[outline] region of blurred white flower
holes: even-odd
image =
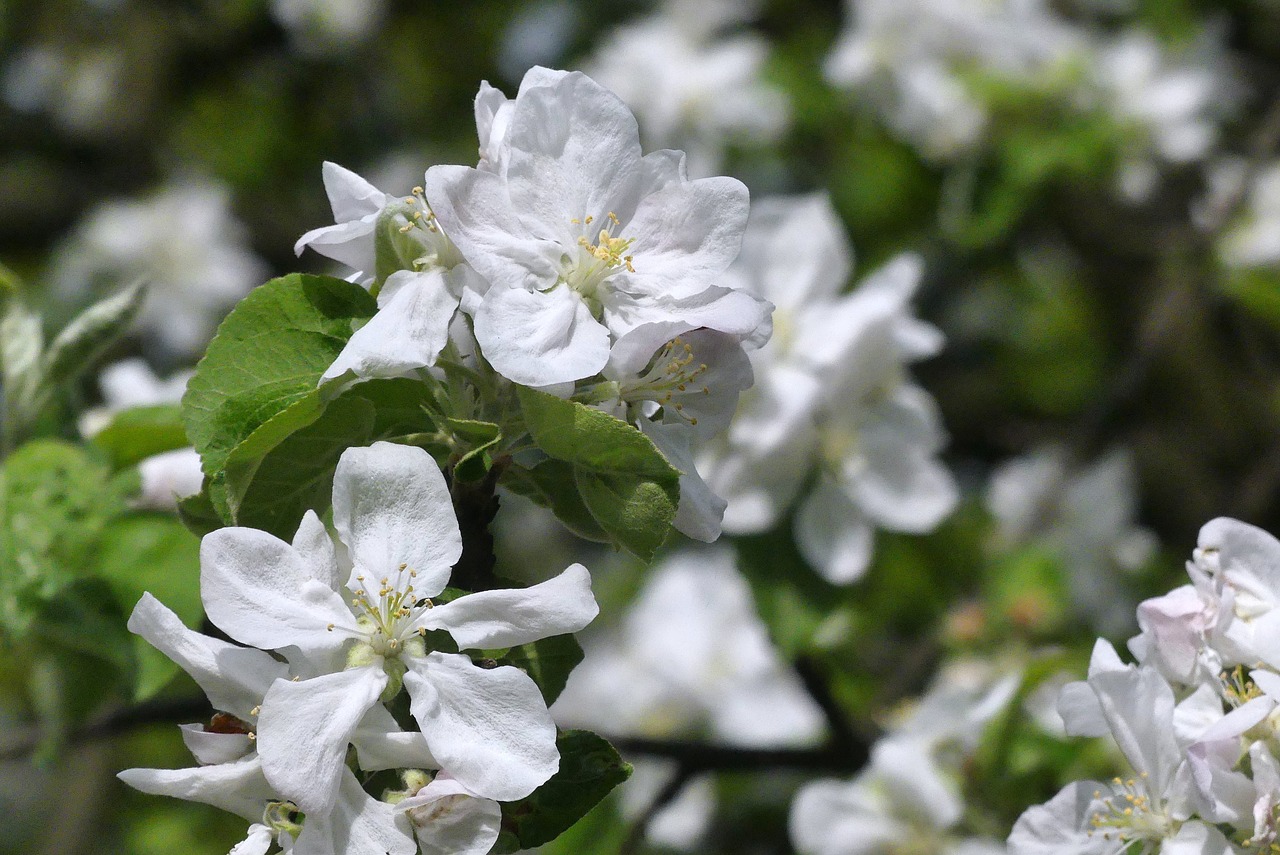
[[[906,365],[941,349],[941,333],[912,315],[910,303],[923,269],[917,256],[897,256],[847,295],[840,293],[848,276],[851,254],[839,220],[824,195],[757,201],[748,225],[743,254],[730,271],[742,288],[774,303],[773,338],[751,354],[757,385],[745,394],[727,434],[697,459],[711,489],[728,501],[723,527],[734,534],[768,530],[796,503],[796,540],[809,563],[830,581],[841,584],[858,580],[871,562],[875,528],[918,533],[934,529],[959,500],[957,486],[937,457],[946,439],[936,404],[907,374]],[[799,493],[816,468],[820,476],[804,498]]]
[[[648,581],[619,627],[614,631],[589,634],[582,640],[588,656],[572,675],[552,714],[563,724],[598,728],[607,733],[664,737],[702,734],[716,741],[753,747],[811,743],[822,736],[823,716],[794,673],[781,662],[756,611],[748,585],[737,572],[732,551],[720,546],[676,552],[649,571]]]
[[[1223,236],[1219,245],[1219,252],[1224,263],[1231,267],[1246,268],[1280,264],[1280,163],[1274,163],[1257,173],[1248,189],[1245,209],[1239,220]],[[1232,178],[1243,180],[1244,165],[1240,163],[1228,163],[1210,175],[1229,185]],[[1219,182],[1211,182],[1211,188]]]
[[[725,146],[734,142],[767,143],[776,140],[787,127],[789,110],[784,92],[764,81],[762,74],[769,44],[758,36],[746,34],[715,36],[704,21],[687,14],[661,13],[616,30],[602,43],[587,69],[600,83],[614,91],[636,114],[646,148],[677,148],[687,152],[690,175],[707,176],[719,171]]]
[[[233,216],[227,189],[209,181],[191,181],[169,186],[147,199],[106,202],[93,209],[58,250],[49,275],[54,289],[65,299],[85,299],[97,290],[144,279],[150,288],[138,322],[144,333],[172,356],[190,357],[201,353],[227,309],[268,276],[266,264],[248,248],[244,227]]]
[[[110,109],[123,89],[126,58],[119,51],[105,47],[80,50],[71,55],[56,46],[34,45],[15,53],[0,71],[0,96],[14,110],[24,113],[46,112],[65,130],[86,134],[102,130],[113,119]]]
[[[322,54],[329,51],[350,49],[371,37],[381,25],[386,11],[386,0],[270,0],[270,10],[273,18],[288,32],[298,49],[306,53]]]
[[[1006,463],[993,474],[985,500],[997,523],[997,546],[1007,549],[1034,544],[1053,553],[1063,564],[1075,609],[1103,632],[1120,632],[1131,626],[1133,603],[1125,597],[1117,574],[1140,569],[1150,558],[1158,545],[1152,532],[1136,524],[1138,498],[1132,459],[1127,450],[1115,449],[1087,467],[1070,469],[1065,448],[1046,447]]]

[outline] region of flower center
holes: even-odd
[[[684,404],[676,397],[695,394],[710,395],[710,389],[699,380],[708,370],[708,364],[696,361],[692,346],[678,336],[665,344],[650,363],[647,372],[636,379],[623,382],[619,388],[619,398],[630,405],[651,400],[692,425],[697,425],[697,418],[683,414]]]
[[[634,243],[634,238],[615,237],[612,232],[620,226],[619,218],[612,212],[608,212],[609,225],[598,230],[593,242],[588,236],[595,217],[573,218],[570,222],[587,232],[577,238],[578,254],[568,257],[560,279],[582,297],[591,309],[594,316],[598,317],[601,309],[600,289],[609,277],[622,270],[634,273],[633,256],[629,251]]]
[[[414,596],[412,581],[418,573],[401,563],[394,581],[389,577],[383,577],[379,582],[376,596],[364,588],[365,575],[357,575],[356,579],[362,586],[354,591],[350,602],[357,619],[358,639],[372,652],[387,659],[399,657],[407,641],[421,633],[411,629],[413,617],[423,608],[432,608],[431,600],[423,600],[420,605]]]
[[[1103,808],[1093,815],[1089,835],[1101,834],[1104,840],[1114,840],[1126,843],[1138,841],[1168,839],[1174,832],[1174,823],[1161,806],[1153,803],[1146,791],[1147,773],[1143,772],[1139,779],[1122,780],[1118,777],[1113,780],[1112,795],[1102,800]],[[1102,798],[1101,791],[1095,791],[1094,799]]]

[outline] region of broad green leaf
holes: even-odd
[[[201,455],[206,475],[218,475],[231,451],[271,418],[314,391],[321,376],[344,347],[356,324],[371,317],[376,310],[375,300],[360,286],[330,277],[294,274],[270,281],[252,292],[225,318],[188,386],[182,405],[188,436]]]
[[[528,429],[538,447],[550,457],[571,463],[580,468],[599,473],[625,473],[664,483],[677,484],[680,473],[666,459],[648,437],[632,426],[616,418],[576,402],[562,400],[552,395],[524,387],[516,387]]]
[[[631,768],[605,739],[588,731],[564,731],[556,740],[561,756],[559,772],[528,797],[520,801],[503,804],[503,831],[508,833],[506,846],[528,849],[550,842],[584,816],[617,786],[630,776]],[[512,852],[516,848],[505,848],[501,842],[497,851]]]
[[[263,425],[227,458],[227,499],[237,524],[260,528],[289,540],[307,509],[324,512],[330,505],[333,474],[341,454],[348,448],[368,445],[376,441],[431,430],[434,426],[423,407],[433,392],[425,382],[404,378],[372,380],[356,384],[326,404],[308,395]]]
[[[679,495],[678,486],[668,485],[627,474],[600,474],[579,468],[576,473],[576,483],[584,504],[603,530],[615,541],[645,561],[650,561],[669,535],[677,510]]]
[[[190,532],[199,537],[217,529],[232,524],[229,513],[221,509],[225,503],[214,499],[215,493],[225,493],[225,488],[211,482],[206,477],[200,493],[180,499],[177,504],[178,517]]]
[[[17,297],[7,300],[4,313],[0,317],[0,388],[4,410],[0,427],[4,432],[4,441],[12,445],[21,438],[15,435],[23,433],[41,405],[40,396],[44,380],[41,364],[44,341],[40,318],[28,309]]]
[[[13,631],[22,629],[31,613],[24,603],[37,603],[53,597],[76,578],[95,573],[97,558],[95,551],[100,534],[110,518],[124,510],[123,495],[111,480],[109,469],[77,446],[55,440],[40,440],[23,445],[0,466],[0,625]]]
[[[90,443],[106,453],[115,468],[120,469],[133,465],[150,456],[186,447],[188,444],[180,407],[174,403],[128,409],[115,414],[107,426],[93,436]]]
[[[610,537],[595,519],[584,503],[575,479],[573,466],[563,461],[548,459],[529,469],[516,466],[510,467],[503,477],[502,484],[517,493],[551,510],[570,531],[582,538],[598,542],[610,542]]]
[[[93,363],[107,348],[127,332],[142,306],[146,292],[144,284],[139,282],[92,305],[76,317],[53,339],[44,355],[44,372],[47,384],[54,385],[74,378]]]
[[[583,659],[584,653],[572,633],[542,639],[510,649],[501,659],[502,663],[516,666],[527,672],[538,686],[548,706],[554,702],[563,690],[570,673]]]
[[[199,540],[171,516],[161,514],[135,513],[115,519],[104,530],[95,554],[95,571],[110,587],[123,613],[129,614],[144,592],[149,592],[171,609],[189,626],[197,626],[203,614],[199,589]],[[162,688],[178,671],[178,667],[140,638],[136,638],[134,646],[139,668],[134,689],[135,700],[143,700]]]

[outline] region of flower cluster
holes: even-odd
[[[1138,664],[1125,664],[1110,644],[1101,640],[1095,645],[1087,679],[1064,687],[1057,706],[1069,735],[1111,736],[1133,772],[1106,782],[1072,782],[1047,803],[1027,810],[1014,827],[1008,842],[1012,855],[1116,855],[1120,853],[1189,852],[1218,854],[1274,851],[1280,831],[1280,763],[1275,754],[1280,696],[1280,607],[1280,541],[1258,528],[1222,517],[1203,526],[1188,572],[1192,583],[1138,606],[1139,634],[1128,642]]]
[[[136,607],[128,626],[178,663],[202,686],[216,712],[209,724],[184,726],[183,737],[200,765],[182,770],[130,769],[121,779],[146,792],[205,802],[239,814],[254,824],[236,855],[263,855],[274,840],[287,852],[412,855],[416,850],[486,853],[499,835],[500,802],[522,799],[551,777],[559,766],[556,731],[539,688],[522,669],[480,661],[454,650],[496,650],[583,629],[598,613],[587,571],[579,564],[532,588],[465,593],[445,589],[463,544],[443,475],[426,451],[406,446],[378,443],[343,453],[333,483],[334,538],[313,512],[306,514],[291,544],[256,529],[230,527],[206,535],[201,546],[201,595],[209,619],[241,646],[195,633],[149,594]],[[401,787],[370,795],[357,774],[399,769]],[[394,712],[414,725],[406,731]]]
[[[389,196],[343,168],[328,163],[323,174],[337,224],[310,231],[297,242],[345,265],[376,294],[380,310],[350,340],[324,378],[396,376],[463,359],[496,382],[541,388],[615,413],[638,425],[684,474],[678,529],[706,541],[718,536],[723,503],[712,496],[691,465],[696,445],[726,425],[752,373],[744,350],[767,339],[770,304],[731,284],[726,271],[738,254],[747,215],[747,190],[732,178],[688,179],[683,153],[667,150],[643,154],[635,118],[618,98],[583,74],[536,68],[528,72],[514,100],[485,83],[475,101],[480,153],[478,166],[434,166],[409,197]]]
[[[918,257],[902,254],[865,279],[852,293],[840,294],[850,270],[850,253],[840,221],[824,196],[764,200],[755,205],[742,256],[733,271],[745,288],[775,303],[772,340],[751,354],[757,385],[743,403],[728,432],[698,461],[713,489],[728,499],[723,528],[733,533],[756,533],[770,528],[785,514],[818,470],[818,478],[797,506],[795,538],[807,560],[832,583],[849,583],[861,577],[871,561],[875,528],[918,533],[932,530],[955,507],[959,492],[948,470],[935,458],[946,440],[935,402],[907,375],[907,363],[935,354],[943,344],[940,331],[912,316],[909,304],[923,271]]]

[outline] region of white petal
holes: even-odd
[[[245,733],[222,733],[207,731],[202,724],[184,724],[180,726],[184,743],[201,765],[208,765],[230,763],[243,757],[254,749],[253,741]]]
[[[375,704],[366,714],[352,736],[351,741],[356,750],[359,768],[367,772],[389,769],[435,769],[440,765],[431,754],[420,732],[403,730],[382,704]]]
[[[486,357],[496,370],[510,381],[530,386],[545,386],[592,376],[604,367],[609,355],[609,332],[593,318],[585,302],[568,287],[557,287],[544,292],[495,285],[487,293],[476,316],[475,335]]]
[[[292,800],[306,813],[326,813],[332,810],[351,737],[366,712],[376,703],[387,682],[387,676],[380,667],[368,666],[302,681],[278,680],[272,685],[263,701],[258,721],[257,744],[265,776],[283,796]]]
[[[329,199],[335,222],[340,223],[359,219],[371,214],[377,215],[392,198],[375,187],[356,173],[337,164],[327,161],[322,164],[322,178]]]
[[[341,770],[336,801],[332,813],[307,816],[301,833],[293,849],[295,855],[400,855],[413,855],[418,850],[409,830],[409,824],[390,804],[371,798],[363,789],[353,773],[344,766]]]
[[[501,806],[495,801],[476,796],[444,772],[416,794],[397,805],[396,809],[407,813],[424,855],[486,855],[498,838],[501,828]]]
[[[269,827],[256,823],[249,827],[247,837],[231,849],[228,855],[266,855],[274,839],[274,835]]]
[[[525,673],[509,665],[487,670],[476,666],[464,655],[433,652],[424,659],[413,660],[404,679],[411,696],[411,709],[432,752],[444,769],[477,795],[505,802],[523,798],[551,777],[559,767],[559,753],[555,742],[556,730],[538,688]]]
[[[524,589],[490,590],[467,594],[449,603],[424,611],[418,624],[429,629],[447,629],[461,649],[491,649],[512,647],[555,635],[577,632],[586,627],[600,611],[592,593],[590,575],[583,565],[574,564],[552,579]]]
[[[374,232],[376,224],[372,216],[365,221],[358,220],[309,230],[295,242],[295,253],[299,255],[308,246],[321,255],[338,262],[372,279],[376,261]]]
[[[1198,821],[1186,822],[1174,837],[1164,843],[1161,849],[1161,855],[1231,855],[1235,850],[1218,829]]]
[[[823,478],[811,493],[802,502],[797,512],[794,525],[796,542],[805,558],[818,573],[834,584],[850,584],[861,578],[871,563],[874,541],[873,529],[859,510],[850,500],[842,489]]]
[[[438,466],[427,452],[419,448],[378,441],[369,448],[350,448],[341,455],[335,474],[333,489],[334,524],[357,569],[374,580],[399,577],[402,565],[415,572],[414,589],[423,597],[435,596],[444,588],[462,550],[461,536],[448,489]]]
[[[409,370],[431,366],[447,342],[450,323],[460,301],[448,288],[443,271],[437,268],[424,273],[397,271],[387,278],[379,295],[380,309],[366,324],[354,333],[334,362],[325,372],[321,380],[333,379],[350,370],[360,378],[397,377]],[[383,294],[390,294],[384,304]]]
[[[245,648],[203,635],[187,628],[175,614],[148,593],[144,593],[129,619],[128,628],[145,639],[186,671],[205,692],[214,708],[247,720],[251,718],[250,711],[259,704],[267,689],[275,679],[287,675],[287,666],[260,650]]]
[[[266,802],[278,797],[263,775],[258,755],[251,755],[235,762],[182,769],[129,769],[118,773],[117,777],[128,785],[148,794],[167,796],[211,805],[238,815],[252,822],[261,819]]]
[[[1100,809],[1105,811],[1105,805],[1093,798],[1093,793],[1105,788],[1096,782],[1082,781],[1067,785],[1047,803],[1030,808],[1019,817],[1008,839],[1010,855],[1115,855],[1123,850],[1123,846],[1115,841],[1105,840],[1101,834],[1094,834],[1091,819]]]
[[[307,509],[292,542],[293,549],[301,556],[304,566],[312,573],[313,579],[336,591],[344,580],[340,569],[334,544],[332,538],[314,510]]]
[[[275,649],[296,645],[303,650],[334,650],[347,638],[341,633],[328,631],[329,624],[354,628],[354,618],[338,592],[317,581],[302,557],[290,545],[265,532],[247,528],[223,528],[206,535],[201,544],[201,595],[207,616],[233,638],[262,649]]]
[[[664,424],[642,421],[640,427],[674,467],[680,470],[678,508],[673,524],[676,529],[690,538],[709,543],[719,538],[727,501],[714,493],[695,467],[692,447],[693,433],[687,426],[678,424]]]

